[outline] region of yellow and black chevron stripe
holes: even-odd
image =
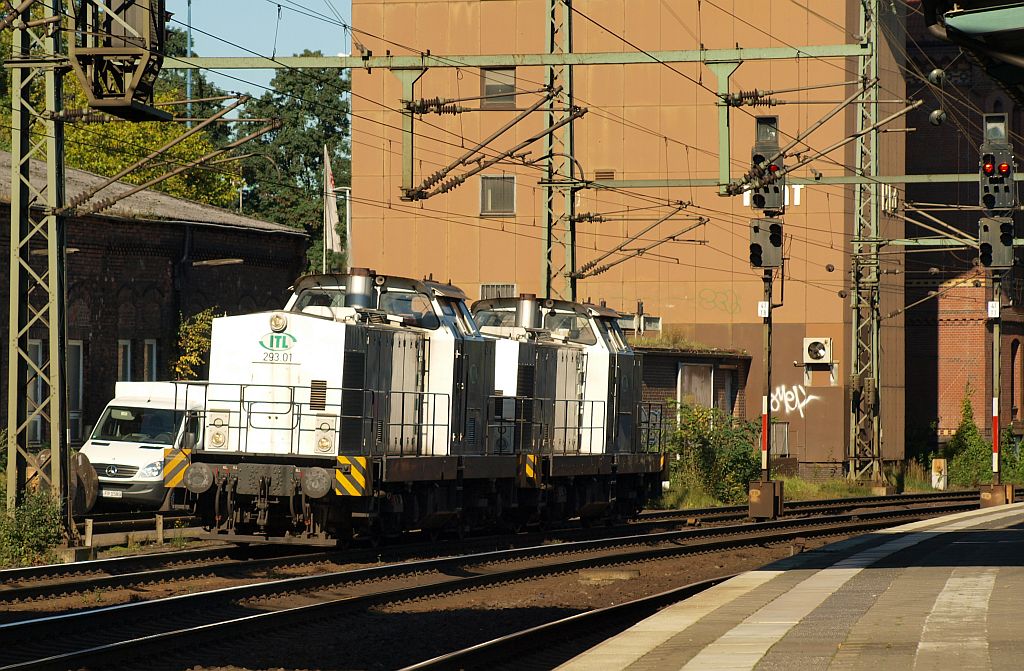
[[[521,453],[518,457],[517,479],[520,487],[529,488],[536,488],[540,486],[540,479],[541,473],[539,456],[535,454]]]
[[[190,457],[191,449],[187,448],[164,448],[163,476],[164,488],[172,488],[181,486],[185,471],[190,462]]]
[[[342,496],[365,496],[369,494],[370,480],[367,457],[338,456],[335,473],[334,494]]]

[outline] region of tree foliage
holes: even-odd
[[[320,269],[323,232],[323,150],[328,147],[336,185],[350,185],[349,110],[348,94],[351,85],[347,73],[336,69],[298,70],[278,70],[271,83],[272,89],[246,106],[245,116],[251,118],[278,117],[282,122],[281,128],[253,142],[247,150],[255,155],[243,163],[243,176],[248,187],[247,209],[258,217],[304,230],[310,235],[309,265],[311,269]],[[321,56],[320,52],[305,51],[301,56]],[[339,203],[340,217],[344,221],[343,200]],[[331,259],[335,268],[341,259]]]
[[[678,407],[679,419],[675,431],[668,437],[667,446],[671,461],[671,479],[674,486],[699,489],[721,502],[734,503],[745,501],[748,493],[748,483],[757,477],[760,466],[756,449],[758,442],[758,428],[756,424],[727,414],[720,410],[685,404]]]
[[[65,158],[68,166],[107,176],[112,176],[184,133],[186,129],[185,124],[176,122],[130,122],[113,121],[103,124],[65,124]],[[234,202],[238,179],[229,174],[222,168],[210,170],[200,167],[180,173],[158,184],[152,188],[184,199],[226,207]],[[165,153],[162,159],[149,163],[141,169],[132,171],[121,180],[133,184],[140,184],[212,152],[216,148],[210,136],[201,131],[184,140]],[[87,105],[84,93],[76,80],[70,78],[65,87],[65,100],[67,109],[84,109]],[[157,95],[157,101],[162,102],[176,99],[172,91]]]
[[[178,341],[179,356],[171,364],[172,371],[176,379],[181,380],[197,379],[206,363],[211,345],[212,321],[217,311],[217,307],[210,307],[186,318],[182,314],[179,326]]]
[[[105,123],[68,122],[64,124],[66,166],[111,176],[186,132],[186,124],[181,122],[126,122],[117,120]],[[217,206],[230,206],[234,201],[240,178],[230,173],[240,169],[229,164],[212,169],[199,168],[187,171],[152,187],[175,196]],[[122,179],[128,183],[139,184],[210,152],[228,140],[230,129],[228,124],[213,124],[172,149],[164,159],[142,170],[132,172]],[[184,76],[179,72],[163,69],[156,85],[156,102],[168,102],[185,98]],[[65,111],[88,110],[87,98],[76,76],[69,72],[63,78]],[[10,151],[12,110],[10,104],[0,105],[0,148]],[[222,94],[199,73],[194,79],[193,97],[208,97]],[[168,52],[174,55],[185,52],[185,33],[171,29]],[[42,79],[27,91],[36,109],[43,108]],[[11,71],[4,68],[0,76],[0,95],[8,99],[11,89]],[[221,103],[211,102],[193,106],[193,115],[197,117],[209,116]],[[11,30],[0,32],[0,50],[9,55],[11,47]],[[184,114],[184,107],[174,109],[176,114]],[[33,132],[41,132],[40,125]]]

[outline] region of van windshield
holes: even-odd
[[[169,445],[173,444],[182,413],[167,409],[110,406],[104,411],[91,437],[94,440],[142,442]]]

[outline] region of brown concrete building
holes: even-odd
[[[151,191],[134,194],[100,214],[67,218],[67,365],[69,424],[73,444],[78,442],[112,397],[117,380],[171,380],[170,361],[177,357],[179,316],[189,316],[209,307],[229,313],[248,312],[282,306],[289,295],[287,289],[305,266],[306,237],[304,232]],[[0,217],[9,221],[10,154],[0,152]],[[68,169],[67,193],[74,194],[101,183],[104,178],[82,171]],[[31,331],[29,348],[41,354],[47,350],[46,333]],[[31,441],[48,442],[42,424],[29,431]],[[45,181],[45,166],[33,163],[32,181]],[[6,263],[0,271],[0,286],[9,286],[9,269]],[[29,398],[41,398],[44,390],[39,384],[30,385]],[[0,245],[9,248],[9,228],[0,228]],[[7,386],[0,393],[0,409],[7,416]],[[8,333],[8,315],[5,309],[0,317],[0,331]],[[0,373],[6,380],[8,361],[5,346]],[[103,193],[116,193],[129,187],[118,184]],[[45,253],[37,255],[41,265],[46,261]]]
[[[447,193],[416,202],[400,201],[402,145],[399,78],[387,70],[353,71],[353,230],[355,263],[385,272],[448,278],[472,295],[541,291],[544,223],[542,172],[532,161],[543,156],[543,143],[535,143],[522,160],[501,162]],[[578,296],[630,311],[639,299],[669,329],[703,346],[752,352],[749,375],[744,378],[747,417],[759,415],[762,379],[761,271],[748,265],[749,219],[756,214],[738,197],[720,197],[715,188],[584,189],[577,193],[577,212],[603,214],[603,223],[580,223],[577,228],[578,267],[599,256],[670,212],[672,202],[688,203],[680,213],[642,236],[635,246],[667,237],[703,216],[707,224],[579,284]],[[808,464],[834,464],[843,461],[849,432],[847,390],[850,350],[849,255],[854,226],[854,188],[811,184],[789,189],[786,217],[784,306],[776,310],[773,395],[801,401],[780,406],[779,418],[790,428],[789,446]],[[586,179],[716,178],[718,166],[717,99],[713,72],[700,63],[574,66],[575,103],[589,110],[575,125],[575,156]],[[762,3],[598,1],[573,6],[573,52],[748,48],[853,43],[859,33],[859,2],[812,3],[806,0],[772,3],[770,13]],[[546,52],[545,3],[538,0],[353,0],[353,23],[363,48],[375,54],[537,54]],[[545,80],[544,67],[504,69],[429,68],[415,86],[416,98],[464,98],[502,92],[508,97],[460,103],[475,111],[452,116],[416,117],[414,171],[417,182],[453,160],[532,103]],[[853,58],[804,58],[796,60],[746,61],[732,75],[731,91],[788,89],[856,81],[859,63]],[[854,89],[835,86],[777,95],[788,103],[766,111],[778,115],[784,139],[806,129]],[[904,41],[900,17],[888,14],[880,50],[883,91],[879,119],[903,107],[904,81],[896,62]],[[884,457],[897,458],[903,453],[903,368],[886,366],[882,388]],[[734,179],[748,169],[756,115],[767,110],[746,107],[731,110],[731,172]],[[811,149],[823,149],[857,130],[857,112],[852,105],[807,138]],[[850,175],[856,159],[852,143],[795,172],[801,177]],[[832,338],[833,372],[805,377],[802,363],[805,337]],[[903,133],[882,134],[881,174],[903,174]],[[489,155],[512,146],[544,128],[541,113],[522,121],[483,152]],[[903,362],[902,316],[884,321],[882,350],[887,361]],[[885,275],[882,314],[903,306],[902,283]],[[902,219],[882,216],[883,237],[903,237]],[[775,282],[778,302],[784,282]]]

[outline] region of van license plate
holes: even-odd
[[[102,489],[101,492],[102,497],[107,498],[114,498],[118,499],[122,498],[123,490],[113,489]]]

